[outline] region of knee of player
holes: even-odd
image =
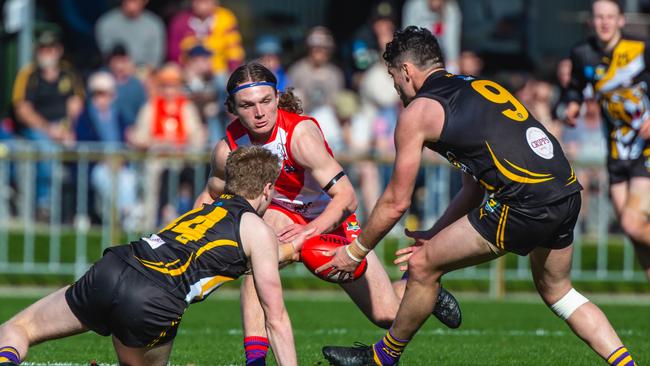
[[[570,282],[564,283],[550,283],[540,280],[536,280],[534,283],[537,290],[540,296],[541,296],[545,303],[550,305],[556,302],[569,291],[572,287]]]
[[[550,308],[557,316],[566,321],[577,309],[589,301],[589,300],[573,288],[570,288],[562,297],[552,303],[548,303]]]
[[[621,226],[626,235],[627,235],[633,239],[636,239],[641,236],[641,232],[644,226],[644,220],[642,214],[631,209],[627,209],[622,212],[621,218]]]
[[[381,310],[379,311],[375,311],[372,315],[371,319],[372,323],[381,328],[385,329],[389,329],[393,323],[395,318],[396,312],[390,313],[386,311]]]
[[[437,281],[442,275],[442,271],[433,263],[430,262],[427,257],[424,253],[416,253],[408,260],[408,264],[409,280],[420,282],[433,283]]]

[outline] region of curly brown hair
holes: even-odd
[[[251,82],[269,82],[277,84],[277,79],[273,73],[264,66],[256,62],[251,62],[238,67],[231,75],[227,83],[226,88],[229,94],[225,102],[227,109],[230,113],[235,113],[235,107],[234,96],[230,93],[237,87],[243,84]],[[286,92],[280,92],[280,96],[278,106],[281,109],[298,114],[303,114],[302,104],[301,100],[293,94],[293,89],[289,88]]]

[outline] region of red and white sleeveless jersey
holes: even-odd
[[[275,185],[274,203],[309,220],[314,219],[324,211],[331,199],[309,172],[294,161],[291,151],[291,140],[295,127],[304,120],[312,120],[320,130],[320,127],[315,119],[279,109],[276,123],[269,139],[262,146],[276,155],[282,160],[282,168]],[[238,118],[227,125],[226,134],[227,142],[231,150],[235,150],[239,146],[248,146],[252,145],[251,139],[247,129],[242,124]],[[325,141],[325,147],[330,155],[333,156],[330,148]]]

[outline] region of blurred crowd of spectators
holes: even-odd
[[[256,59],[277,74],[280,91],[291,87],[302,100],[305,113],[316,118],[335,154],[355,157],[349,172],[360,188],[363,214],[370,211],[390,174],[389,164],[376,164],[377,160],[389,161],[394,152],[393,131],[402,105],[380,56],[398,26],[418,25],[429,29],[439,38],[450,72],[482,76],[483,60],[474,51],[461,48],[461,12],[455,0],[407,0],[398,20],[392,3],[379,1],[373,8],[368,27],[351,45],[351,70],[342,69],[336,58],[338,47],[330,30],[322,25],[312,28],[304,37],[306,54],[295,62],[284,64],[282,40],[271,34],[260,35],[255,41],[254,54],[245,54],[236,16],[216,0],[191,0],[189,8],[175,15],[165,24],[159,16],[146,9],[147,0],[122,0],[120,6],[102,15],[95,24],[95,37],[104,61],[103,67],[82,78],[64,58],[64,50],[58,34],[47,30],[36,37],[34,62],[19,71],[14,84],[12,117],[0,134],[7,141],[32,141],[45,151],[58,146],[71,147],[77,142],[97,142],[107,149],[131,148],[144,151],[171,148],[206,150],[223,137],[226,124],[231,120],[224,107],[226,81],[231,71],[244,62]],[[558,102],[560,88],[567,83],[571,67],[569,60],[562,60],[557,66],[557,80],[540,80],[526,73],[509,73],[500,79],[565,146],[569,157],[600,161],[605,156],[598,107],[593,101],[587,103],[581,120],[575,130],[565,129],[560,121],[561,107]],[[152,220],[151,225],[191,206],[194,183],[191,178],[180,181],[178,202],[166,202],[163,184],[153,184],[166,174],[166,167],[152,160],[142,172],[125,162],[117,169],[101,162],[92,167],[89,180],[96,202],[111,199],[110,176],[116,174],[119,185],[117,204],[122,218],[127,221],[143,217]],[[39,215],[48,217],[52,163],[43,160],[37,167],[36,204]],[[579,173],[583,184],[601,171],[584,170]],[[138,181],[146,178],[146,189],[138,188]],[[186,172],[180,177],[192,177],[192,172]],[[459,185],[456,176],[451,187]]]

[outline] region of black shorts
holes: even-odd
[[[182,316],[187,306],[185,302],[159,286],[114,254],[109,251],[97,262],[75,283],[65,293],[67,302],[74,314],[86,327],[103,336],[114,335],[127,347],[151,347],[169,342],[174,339]]]
[[[607,168],[609,176],[609,181],[610,185],[628,181],[634,177],[643,177],[650,178],[650,155],[645,156],[645,154],[634,160],[622,160],[608,159],[607,164]]]
[[[542,247],[552,249],[560,249],[569,246],[573,241],[573,230],[578,218],[581,204],[581,198],[579,192],[542,207],[530,208],[517,208],[502,204],[493,199],[489,199],[485,204],[471,211],[468,216],[469,221],[482,237],[499,248],[520,255],[526,255],[536,247]]]

